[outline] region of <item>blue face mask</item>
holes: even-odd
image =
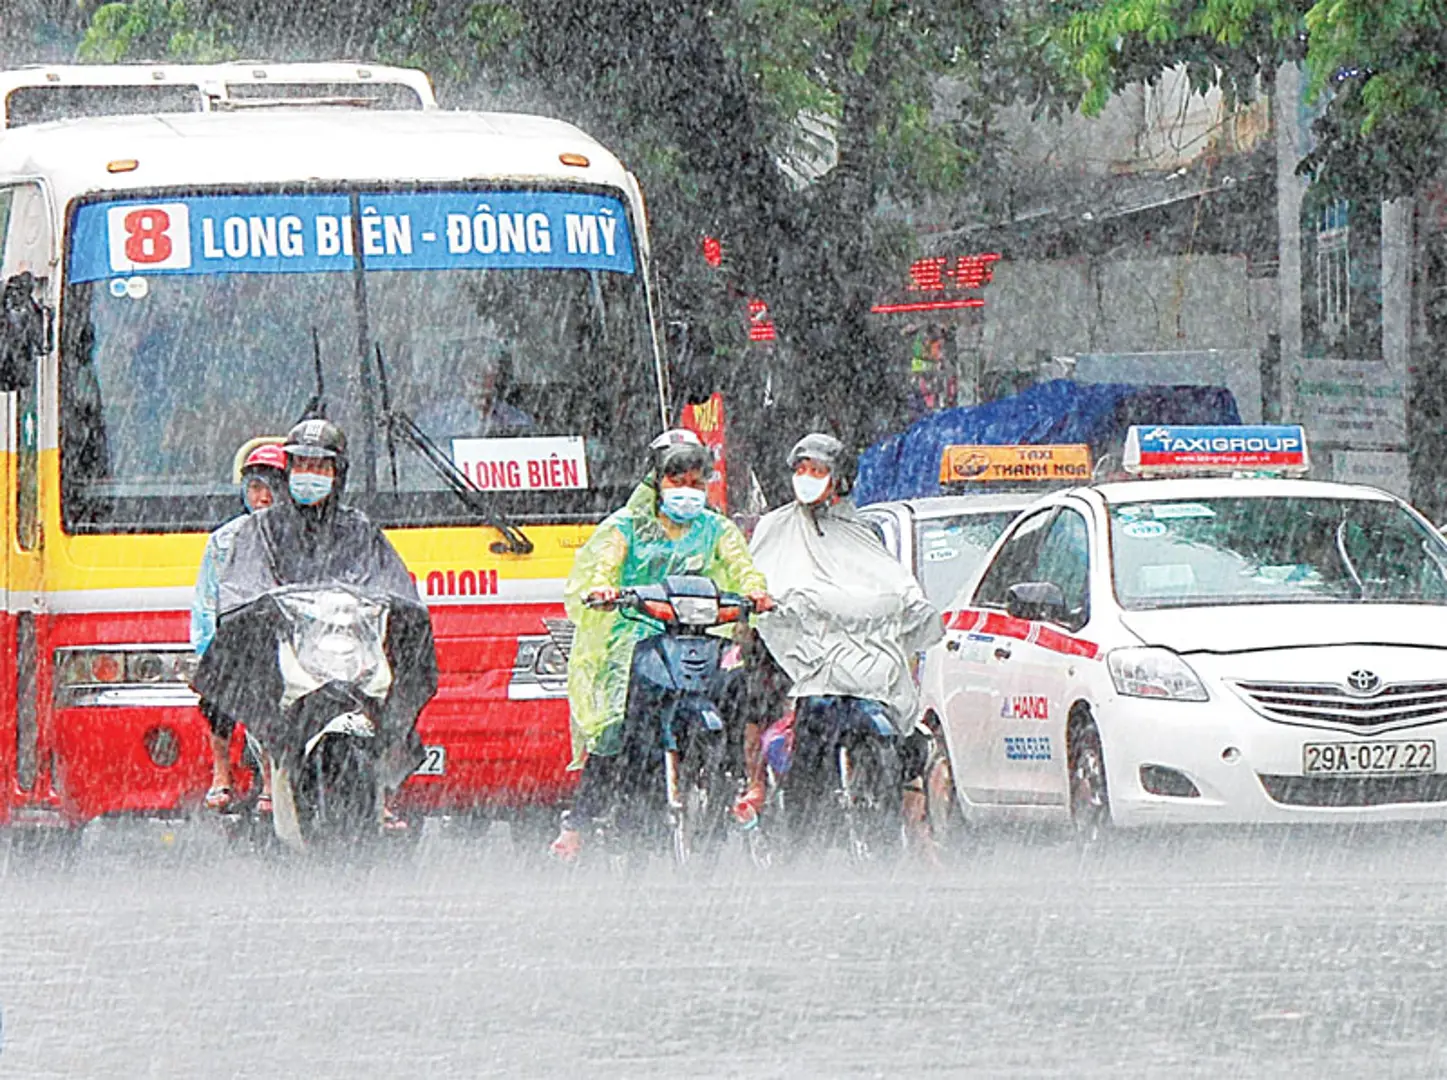
[[[323,500],[333,491],[334,478],[313,473],[292,473],[288,479],[289,490],[292,498],[298,505],[305,506],[313,505]]]
[[[694,520],[702,513],[706,505],[706,492],[689,486],[664,489],[660,495],[660,507],[663,513],[676,523],[684,523]]]

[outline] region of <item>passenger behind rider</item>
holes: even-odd
[[[207,540],[195,587],[191,611],[190,640],[198,658],[206,651],[215,635],[220,604],[220,573],[229,560],[237,533],[250,514],[267,508],[283,494],[285,483],[285,454],[279,445],[259,445],[247,455],[241,471],[241,489],[243,512],[216,529]],[[211,786],[205,797],[205,807],[218,811],[227,809],[232,800],[233,779],[228,748],[237,720],[223,714],[204,699],[199,708],[210,726],[213,767]],[[263,803],[258,805],[264,811],[270,799],[270,778],[268,769],[263,768]]]
[[[618,600],[621,588],[660,583],[669,575],[692,574],[710,577],[722,590],[747,595],[761,612],[771,605],[764,576],[755,568],[743,535],[729,519],[707,507],[705,489],[712,470],[710,453],[692,432],[679,429],[666,432],[649,444],[650,468],[624,507],[611,514],[578,552],[564,594],[568,617],[577,625],[568,671],[568,692],[572,715],[573,760],[569,768],[583,772],[572,806],[550,851],[564,862],[576,859],[583,843],[581,829],[607,813],[623,778],[642,766],[655,747],[647,720],[634,712],[641,706],[630,698],[634,645],[651,632],[644,623],[595,606]]]
[[[825,433],[811,433],[798,440],[788,457],[795,500],[761,517],[750,544],[756,565],[767,577],[779,607],[758,620],[757,632],[791,685],[787,695],[796,702],[808,698],[841,697],[883,702],[899,735],[905,819],[913,838],[924,839],[923,775],[928,757],[929,733],[916,724],[917,692],[912,673],[919,653],[943,638],[942,620],[910,572],[887,552],[874,529],[862,519],[847,496],[852,481],[853,465],[839,440]],[[750,772],[748,788],[734,812],[743,821],[758,813],[765,799],[765,766],[759,750],[760,724],[750,723],[745,726],[745,760]]]
[[[410,574],[385,534],[362,512],[341,502],[349,470],[345,433],[336,425],[324,419],[307,419],[293,427],[285,442],[286,497],[277,499],[272,507],[243,521],[234,538],[232,553],[221,575],[219,594],[221,617],[283,584],[342,584],[390,594],[415,602],[419,596]],[[398,747],[388,770],[405,775],[410,769],[401,758],[412,757],[411,767],[421,762],[421,749],[414,733],[407,746]],[[387,810],[384,815],[389,826],[402,824]]]

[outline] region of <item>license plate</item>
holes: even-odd
[[[1303,748],[1303,772],[1308,774],[1357,775],[1399,773],[1430,773],[1436,771],[1435,740],[1413,740],[1409,741],[1394,741],[1306,744]]]
[[[415,771],[413,775],[426,776],[443,776],[446,772],[446,750],[444,746],[436,745],[424,746],[424,760]]]

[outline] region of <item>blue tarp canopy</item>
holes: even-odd
[[[1127,428],[1134,424],[1240,424],[1235,400],[1226,388],[1193,386],[1147,386],[1128,384],[1079,384],[1062,378],[1037,385],[1018,394],[982,405],[944,410],[920,420],[905,431],[872,446],[861,455],[855,494],[858,505],[900,499],[926,497],[947,493],[938,480],[943,450],[951,445],[1088,444],[1096,461],[1107,453],[1119,459]]]

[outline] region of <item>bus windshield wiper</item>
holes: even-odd
[[[502,535],[504,539],[490,546],[495,554],[530,554],[534,549],[533,543],[497,509],[493,502],[417,424],[405,413],[392,410],[385,364],[379,343],[375,352],[379,378],[382,408],[394,489],[397,485],[396,447],[395,440],[399,436],[415,448],[433,471],[441,478],[464,505]]]

